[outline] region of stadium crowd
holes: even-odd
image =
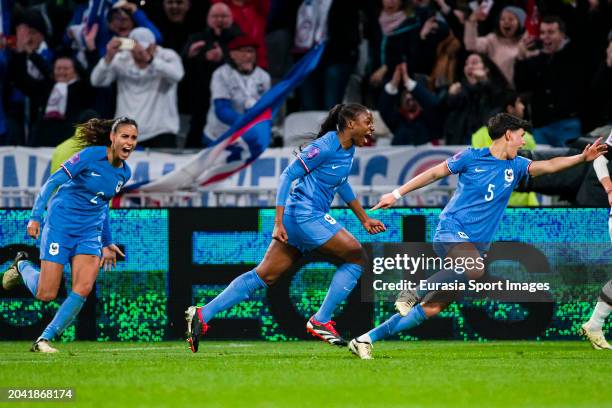
[[[343,101],[362,103],[378,112],[393,134],[392,145],[448,144],[461,145],[487,143],[482,128],[492,114],[505,111],[531,120],[534,125],[533,144],[563,146],[566,140],[612,122],[612,3],[608,0],[504,0],[475,2],[444,0],[162,0],[1,0],[0,103],[0,145],[55,146],[73,135],[74,125],[94,115],[109,118],[128,114],[140,124],[139,144],[150,147],[201,147],[210,144],[291,68],[292,64],[325,37],[328,41],[321,63],[286,104],[285,113],[308,110],[326,110]]]

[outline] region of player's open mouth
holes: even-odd
[[[121,149],[122,153],[123,153],[127,155],[131,154],[132,148],[125,147]]]

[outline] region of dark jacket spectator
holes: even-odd
[[[601,63],[591,80],[590,89],[590,99],[589,104],[592,116],[594,126],[598,127],[607,124],[612,124],[612,98],[610,97],[612,92],[612,32],[610,30],[608,46],[605,59]]]
[[[12,87],[8,89],[9,95],[9,103],[7,107],[9,130],[11,136],[17,144],[25,143],[26,136],[23,129],[31,127],[32,121],[27,122],[27,118],[35,118],[41,106],[44,102],[40,94],[29,96],[26,104],[26,96],[21,92],[27,90],[31,81],[37,81],[50,77],[53,54],[47,45],[45,37],[48,30],[45,22],[39,11],[29,10],[16,21],[15,48],[10,50],[8,70],[8,81]]]
[[[382,9],[378,17],[373,37],[370,42],[370,59],[371,69],[370,84],[375,87],[381,86],[384,80],[390,78],[395,70],[395,66],[403,62],[407,62],[410,69],[417,61],[417,53],[419,41],[420,22],[412,10],[405,5],[405,1],[382,0]]]
[[[157,18],[152,19],[156,26],[162,34],[164,47],[172,49],[178,53],[181,53],[189,36],[201,31],[204,21],[204,17],[196,13],[193,9],[192,5],[194,0],[162,0],[162,7],[163,9],[161,15]]]
[[[471,135],[485,123],[492,114],[496,113],[501,109],[502,97],[507,86],[503,76],[495,64],[490,61],[486,56],[474,53],[467,58],[464,68],[464,77],[460,83],[454,83],[449,89],[446,103],[449,111],[446,121],[444,135],[447,145],[466,145],[471,143]]]
[[[565,35],[565,26],[562,20],[553,17],[544,19],[540,25],[540,39],[542,43],[542,49],[532,51],[521,48],[515,67],[515,84],[518,91],[531,94],[532,121],[535,127],[534,136],[538,144],[548,144],[562,147],[564,140],[580,135],[580,123],[577,117],[585,80],[581,63],[572,44]]]
[[[29,144],[33,146],[55,146],[71,136],[81,114],[91,106],[93,99],[93,94],[86,74],[74,59],[64,56],[60,56],[55,60],[52,74],[47,73],[42,80],[28,80],[22,89],[31,99],[38,101],[36,116],[32,117],[33,125]]]
[[[392,79],[385,86],[379,97],[378,109],[384,122],[393,134],[392,145],[418,145],[430,142],[433,136],[431,122],[435,115],[435,110],[440,101],[422,84],[411,79],[408,75],[406,62],[396,66]],[[404,89],[400,91],[400,84]]]
[[[185,69],[184,87],[188,94],[186,98],[186,112],[192,114],[190,126],[185,147],[202,147],[202,130],[205,124],[206,117],[210,104],[210,83],[213,72],[224,63],[228,53],[227,44],[241,33],[240,29],[233,23],[233,18],[228,6],[222,3],[218,3],[211,6],[207,19],[207,26],[203,32],[190,36],[182,52],[182,58]]]

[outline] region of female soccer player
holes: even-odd
[[[580,334],[591,342],[592,347],[597,350],[612,349],[612,347],[607,341],[603,332],[603,326],[605,321],[612,312],[612,280],[609,280],[602,288],[595,307],[592,312],[590,319],[582,325],[579,330]],[[599,181],[606,193],[609,205],[612,207],[612,183],[608,167],[610,153],[599,157],[594,161],[593,166]],[[612,241],[612,208],[611,209],[610,216],[608,221],[610,238]],[[612,132],[606,141],[606,144],[612,144]]]
[[[45,183],[36,199],[26,231],[31,238],[39,239],[45,206],[52,194],[57,190],[50,203],[44,220],[40,245],[41,270],[27,260],[26,252],[19,252],[10,268],[3,275],[2,284],[5,289],[11,289],[23,281],[32,294],[38,299],[48,301],[55,299],[63,276],[64,265],[70,261],[72,273],[72,289],[51,322],[33,344],[30,351],[48,353],[58,352],[49,343],[54,337],[58,336],[69,326],[81,309],[94,284],[100,267],[110,268],[116,265],[116,255],[124,255],[117,246],[112,243],[108,211],[110,199],[122,189],[132,175],[126,161],[137,144],[138,129],[135,120],[124,117],[113,120],[92,119],[79,127],[79,137],[85,148],[63,164]]]
[[[559,157],[543,161],[531,161],[516,154],[524,142],[523,136],[530,123],[506,113],[500,113],[489,119],[488,130],[493,142],[490,147],[478,149],[469,148],[413,178],[393,192],[384,195],[373,209],[390,207],[405,194],[423,187],[451,174],[459,174],[459,179],[455,193],[440,215],[440,219],[434,238],[434,249],[441,258],[450,257],[479,258],[488,249],[513,189],[522,178],[558,172],[586,161],[592,161],[607,151],[607,147],[598,140],[592,145],[588,145],[581,154],[568,157]],[[371,359],[372,343],[407,329],[418,326],[426,319],[436,315],[449,305],[449,299],[437,300],[429,297],[420,303],[429,291],[402,291],[395,304],[398,313],[371,331],[350,341],[349,350],[363,359]],[[451,270],[440,271],[428,279],[428,283],[438,283],[478,279],[485,271],[476,267],[461,274]]]
[[[327,294],[318,312],[308,320],[306,327],[311,334],[333,345],[347,345],[334,328],[335,323],[331,319],[334,308],[349,295],[362,273],[365,262],[365,255],[359,242],[331,216],[327,213],[337,191],[369,233],[374,234],[385,231],[385,226],[379,221],[368,217],[353,192],[347,180],[352,164],[355,146],[363,146],[367,138],[374,132],[373,117],[368,109],[358,104],[340,104],[333,108],[323,123],[315,141],[298,154],[296,160],[284,170],[280,178],[277,196],[275,224],[270,245],[261,263],[254,269],[235,278],[224,291],[203,307],[190,306],[186,312],[190,349],[197,353],[200,336],[206,333],[210,319],[217,313],[247,299],[256,291],[272,284],[296,262],[303,253],[314,250],[342,259],[344,263],[336,271]],[[299,179],[290,196],[291,184],[295,179]]]

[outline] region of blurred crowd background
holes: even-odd
[[[492,114],[505,111],[531,120],[534,126],[526,141],[526,148],[533,149],[538,145],[564,146],[565,141],[612,122],[612,3],[608,0],[551,1],[351,0],[71,0],[21,1],[1,0],[0,103],[0,145],[55,146],[74,135],[74,125],[95,116],[109,118],[124,115],[133,117],[140,123],[140,146],[167,148],[199,148],[212,144],[311,48],[326,38],[327,46],[318,67],[287,101],[276,122],[273,146],[292,145],[282,131],[285,118],[295,112],[324,111],[341,102],[360,102],[375,110],[387,129],[391,145],[464,145],[485,146],[491,142],[484,125]]]

